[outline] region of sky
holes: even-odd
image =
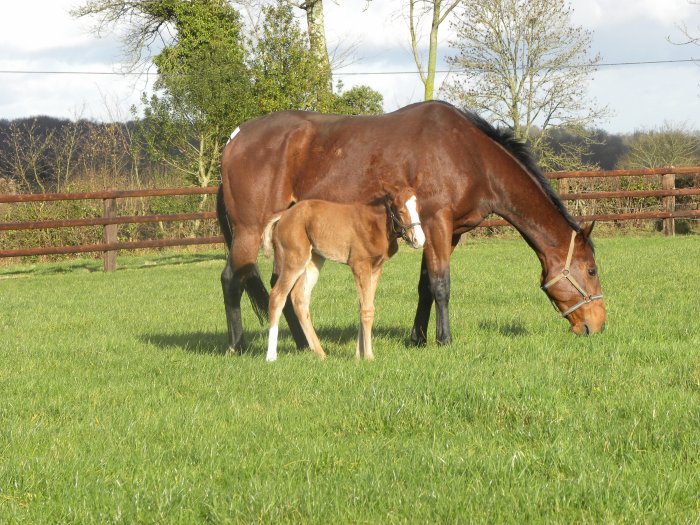
[[[20,2],[2,0],[0,23],[0,119],[46,115],[63,118],[89,118],[97,120],[127,120],[131,105],[138,105],[141,93],[150,89],[153,77],[85,74],[8,73],[22,71],[56,71],[116,73],[122,70],[122,50],[117,35],[110,34],[98,36],[91,32],[92,20],[71,18],[69,11],[81,0],[24,0]],[[410,51],[407,22],[402,0],[344,0],[340,2],[325,1],[326,32],[330,50],[338,59],[334,72],[336,80],[342,80],[346,88],[359,84],[367,84],[384,95],[384,110],[390,111],[422,99],[423,92]],[[570,0],[574,10],[572,23],[593,32],[592,52],[601,54],[603,64],[700,59],[700,46],[671,44],[668,40],[683,41],[680,25],[685,24],[693,34],[700,36],[700,4],[684,0]],[[700,131],[700,62],[601,66],[590,80],[587,90],[590,99],[600,106],[607,106],[613,113],[598,126],[612,133],[624,133],[670,125]],[[446,24],[440,28],[440,70],[448,70],[444,57],[454,53],[449,46],[453,30]],[[438,87],[447,76],[438,74]]]

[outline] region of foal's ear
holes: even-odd
[[[395,196],[398,191],[398,187],[381,179],[380,178],[379,183],[382,198],[385,198],[391,202],[393,202]]]
[[[594,225],[595,227],[596,222],[595,220],[586,226],[582,228],[584,236],[587,238],[590,238]]]

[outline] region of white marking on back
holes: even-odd
[[[415,240],[414,248],[422,248],[425,242],[425,235],[420,224],[420,218],[417,211],[417,197],[414,195],[404,204],[409,213],[410,218],[410,222],[416,224],[413,228],[414,232]]]
[[[237,127],[232,133],[230,136],[230,137],[227,142],[227,144],[233,140],[236,135],[240,132],[240,127]]]

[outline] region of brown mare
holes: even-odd
[[[270,114],[242,124],[222,154],[222,183],[218,197],[218,216],[231,253],[221,277],[228,324],[230,350],[242,347],[241,296],[245,289],[259,316],[267,312],[268,296],[256,266],[262,232],[272,216],[300,200],[319,199],[343,203],[367,202],[380,191],[380,178],[393,186],[413,186],[421,203],[421,221],[426,238],[418,288],[418,304],[411,339],[416,344],[424,344],[432,303],[436,305],[436,342],[450,343],[448,312],[450,289],[450,255],[461,234],[475,228],[489,213],[497,213],[517,229],[542,262],[541,284],[551,283],[544,291],[566,318],[576,334],[601,332],[606,318],[589,228],[583,229],[572,219],[525,147],[508,131],[496,129],[476,115],[464,112],[448,104],[435,101],[415,104],[382,116],[342,116],[293,111]],[[305,339],[291,308],[285,307],[285,316],[298,346],[305,346]],[[565,273],[575,279],[576,286],[568,279],[551,280]]]
[[[278,323],[288,295],[311,350],[322,358],[326,357],[311,322],[309,310],[310,297],[326,258],[351,267],[358,293],[360,320],[357,344],[356,358],[373,359],[371,334],[374,317],[374,298],[384,262],[394,255],[398,249],[397,239],[401,237],[414,248],[421,248],[426,240],[421,228],[415,191],[407,187],[389,193],[384,199],[378,199],[373,205],[333,203],[319,200],[302,201],[290,209],[273,217],[263,233],[263,245],[266,255],[270,254],[273,244],[278,278],[270,293],[269,308],[270,323],[267,356],[267,361],[276,361],[277,355]]]

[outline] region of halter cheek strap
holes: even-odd
[[[407,236],[407,232],[412,228],[416,226],[420,226],[420,222],[407,224],[404,224],[401,220],[394,212],[387,200],[386,206],[388,213],[392,222],[392,233],[396,235],[404,240],[410,244],[412,242]]]
[[[592,295],[587,293],[583,287],[574,279],[570,272],[570,268],[577,232],[573,230],[564,268],[559,275],[542,285],[542,290],[546,292],[549,288],[563,279],[568,280],[582,296],[582,300],[573,306],[562,312],[554,301],[552,303],[555,309],[565,318],[570,314],[584,305],[589,303],[594,300],[603,298],[603,294]]]

